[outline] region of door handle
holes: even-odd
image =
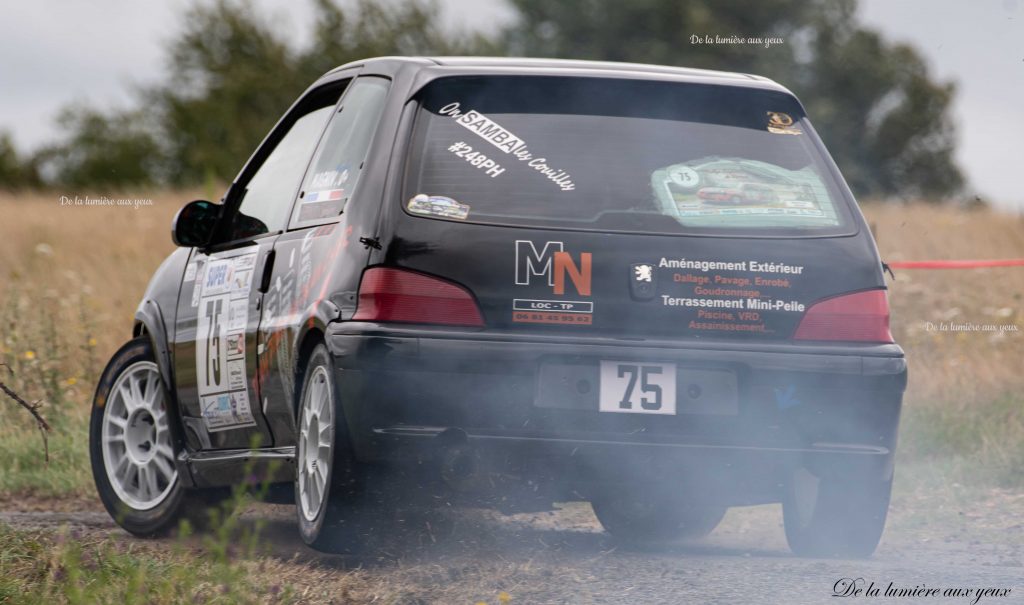
[[[261,279],[258,292],[265,293],[269,290],[273,271],[273,267],[276,254],[276,251],[272,249],[266,255]]]

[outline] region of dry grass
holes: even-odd
[[[911,367],[908,403],[914,406],[934,405],[964,407],[998,399],[1009,393],[1021,393],[1024,377],[1024,266],[962,270],[898,270],[890,288],[894,335],[907,352]],[[865,214],[875,227],[879,249],[885,261],[911,260],[1024,258],[1024,218],[984,211],[968,212],[925,206],[897,206],[865,205]],[[928,322],[937,325],[941,322],[1016,325],[1020,332],[975,333],[928,331]]]
[[[103,364],[130,337],[134,312],[152,273],[173,247],[169,235],[172,216],[185,201],[203,196],[197,192],[137,192],[107,197],[152,201],[150,206],[61,206],[61,193],[0,197],[0,361],[10,369],[0,368],[2,379],[28,400],[43,400],[43,412],[54,426],[49,469],[43,470],[39,437],[25,413],[4,400],[0,406],[0,500],[19,494],[84,496],[93,492],[88,472],[87,423],[90,400]],[[84,199],[87,192],[76,193]]]
[[[897,485],[897,493],[924,492],[936,485],[993,485],[1021,489],[1024,485],[1024,395],[1024,267],[953,270],[898,270],[890,286],[893,333],[906,351],[910,368],[901,433],[900,456],[903,474],[917,479]],[[867,204],[863,210],[875,230],[881,255],[885,261],[911,260],[1024,258],[1024,218],[987,211],[967,212],[924,205],[897,206]],[[943,323],[1011,326],[1018,331],[986,332],[942,331],[933,328]]]

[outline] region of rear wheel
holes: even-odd
[[[141,337],[127,343],[114,355],[101,376],[91,412],[90,429],[90,456],[93,476],[101,501],[114,520],[124,529],[140,537],[163,534],[174,528],[186,512],[193,521],[203,522],[208,507],[216,502],[209,492],[187,491],[180,480],[175,462],[175,449],[170,430],[167,402],[168,396],[148,339]]]
[[[727,507],[711,505],[694,505],[677,496],[638,491],[633,493],[624,492],[603,494],[592,500],[592,507],[599,522],[615,539],[628,544],[641,545],[653,545],[669,543],[678,540],[704,537],[714,530],[725,515]]]
[[[305,543],[318,550],[329,552],[357,552],[364,541],[368,513],[363,503],[363,492],[359,475],[347,439],[347,433],[335,395],[333,372],[328,351],[322,343],[314,348],[307,363],[298,412],[298,444],[296,458],[295,500],[300,534]]]
[[[814,557],[842,557],[861,558],[870,556],[878,545],[884,528],[891,494],[892,478],[882,480],[871,477],[869,473],[834,474],[818,477],[802,469],[794,473],[783,504],[785,533],[791,549],[796,555]]]

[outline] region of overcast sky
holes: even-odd
[[[130,106],[134,87],[160,81],[165,68],[163,49],[181,25],[180,16],[193,0],[138,1],[134,0],[94,0],[88,3],[69,0],[42,0],[33,2],[6,2],[0,22],[0,130],[11,131],[20,150],[31,150],[55,137],[54,118],[60,107],[76,101],[102,106]],[[1024,178],[1019,174],[1024,127],[1024,0],[860,0],[860,16],[865,23],[882,31],[889,39],[910,42],[921,50],[939,79],[957,81],[959,88],[954,107],[960,140],[957,157],[973,188],[994,201],[1024,211]],[[502,0],[440,0],[450,25],[488,30],[509,19],[512,13]],[[300,41],[311,18],[310,3],[302,0],[253,0],[272,15],[287,34]],[[755,36],[761,32],[706,32]]]

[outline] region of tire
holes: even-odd
[[[91,410],[89,450],[94,482],[103,505],[117,524],[138,537],[151,537],[165,534],[176,527],[186,513],[191,521],[201,524],[206,518],[206,510],[217,502],[220,491],[187,491],[182,484],[174,460],[177,454],[170,430],[170,418],[167,409],[168,394],[148,338],[141,337],[128,342],[115,353],[101,375]]]
[[[885,480],[872,476],[869,472],[836,474],[818,477],[802,469],[795,473],[787,489],[786,498],[783,502],[784,527],[788,543],[792,551],[799,556],[827,558],[865,558],[870,556],[877,547],[884,529],[892,487],[892,476]]]
[[[721,521],[728,508],[723,506],[690,504],[677,496],[638,489],[604,494],[594,498],[591,504],[597,518],[606,531],[621,543],[637,546],[669,544],[680,540],[701,538],[709,534]]]
[[[338,403],[334,382],[334,372],[326,346],[321,343],[313,349],[305,369],[297,416],[298,437],[294,494],[299,531],[304,542],[314,549],[331,553],[357,553],[363,549],[375,519],[366,503],[363,475],[354,460],[341,407]],[[311,446],[317,445],[315,454]]]

